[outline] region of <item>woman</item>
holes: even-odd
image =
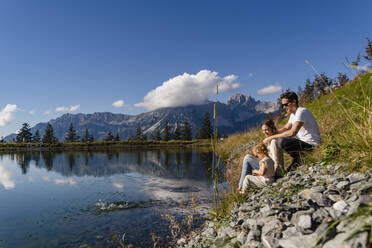
[[[282,176],[284,172],[284,166],[283,155],[279,151],[279,147],[277,142],[274,138],[267,147],[269,152],[268,153],[270,158],[278,157],[278,160],[273,160],[276,174],[276,178]],[[244,158],[242,165],[242,170],[238,190],[240,191],[242,188],[244,179],[246,175],[251,175],[253,170],[259,170],[259,160],[253,156],[248,154]],[[261,124],[261,129],[266,138],[277,133],[277,130],[273,121],[271,120],[266,120]],[[272,154],[277,154],[277,156],[272,156]]]

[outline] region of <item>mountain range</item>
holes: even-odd
[[[138,126],[141,126],[143,132],[149,136],[154,135],[158,129],[163,130],[167,121],[174,132],[177,122],[182,124],[185,120],[189,121],[194,136],[199,131],[205,112],[209,112],[212,119],[214,104],[216,104],[217,115],[216,122],[220,136],[247,130],[258,125],[270,113],[276,113],[279,109],[278,103],[272,102],[258,101],[251,97],[240,94],[235,94],[225,103],[208,101],[204,104],[200,105],[192,105],[180,107],[173,107],[163,108],[148,112],[136,115],[116,114],[108,112],[98,112],[91,114],[65,114],[48,122],[53,126],[55,136],[61,141],[63,141],[71,122],[80,137],[84,136],[86,127],[95,140],[103,140],[107,135],[111,131],[114,135],[119,134],[121,140],[122,140],[134,135]],[[33,134],[38,130],[41,136],[44,134],[47,123],[39,123],[30,129]],[[10,141],[17,136],[15,134],[9,134],[4,141]]]

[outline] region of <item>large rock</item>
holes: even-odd
[[[346,240],[349,236],[350,238],[351,233],[340,233],[331,240],[325,243],[323,247],[324,248],[368,248],[368,232],[364,232],[359,234],[351,239],[347,241]]]
[[[313,232],[312,227],[313,225],[312,220],[310,215],[306,214],[305,215],[301,215],[298,219],[297,226],[296,226],[298,230],[304,234],[312,233]]]
[[[313,247],[316,242],[317,238],[317,234],[316,233],[312,233],[314,234],[304,235],[298,234],[300,235],[290,237],[286,239],[283,239],[279,240],[279,245],[285,248],[306,248]],[[336,248],[336,245],[335,247],[332,248]]]

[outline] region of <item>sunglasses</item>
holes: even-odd
[[[281,105],[282,109],[284,107],[287,107],[289,105],[289,101],[288,103],[282,104]]]

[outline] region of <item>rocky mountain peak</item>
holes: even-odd
[[[255,99],[250,96],[246,96],[242,94],[238,93],[230,97],[228,101],[227,100],[227,105],[232,106],[242,105],[247,106],[251,106],[256,104],[256,103]]]

